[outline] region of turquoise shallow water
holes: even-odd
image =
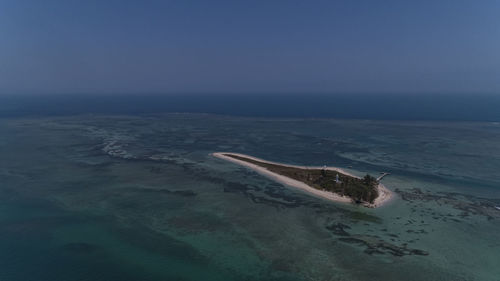
[[[36,119],[0,119],[0,280],[499,280],[500,272],[500,211],[495,208],[500,202],[500,123],[457,123],[311,119],[254,119],[195,114],[169,114],[153,116],[82,116]],[[281,185],[246,169],[210,156],[215,151],[239,152],[274,161],[302,165],[328,165],[346,168],[357,174],[391,172],[382,182],[396,193],[396,199],[387,206],[376,209],[327,202]]]

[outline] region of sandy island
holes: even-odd
[[[303,182],[275,173],[263,167],[224,155],[224,154],[228,154],[247,158],[266,163],[303,169],[323,169],[335,171],[358,179],[360,178],[339,168],[335,167],[303,166],[289,165],[265,160],[244,154],[225,152],[216,152],[211,154],[215,157],[229,161],[249,168],[259,173],[285,185],[297,188],[316,196],[329,200],[337,202],[352,203],[353,201],[350,197],[344,196],[328,191],[319,190],[310,186]],[[364,206],[369,207],[379,207],[390,201],[393,197],[392,192],[379,182],[377,188],[378,192],[378,196],[373,203],[363,203]]]

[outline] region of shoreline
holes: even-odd
[[[336,202],[349,203],[353,203],[353,200],[349,197],[340,195],[332,192],[320,190],[310,186],[303,182],[278,174],[258,165],[224,155],[225,154],[229,154],[246,158],[265,163],[278,165],[288,167],[304,169],[321,169],[325,167],[315,166],[301,166],[278,163],[278,162],[269,161],[248,155],[238,153],[224,152],[215,152],[210,154],[217,158],[232,162],[239,165],[249,168],[264,176],[288,186],[294,187],[321,198]],[[374,203],[362,203],[363,206],[372,208],[379,207],[384,205],[393,199],[393,195],[392,192],[379,182],[377,188],[379,195],[374,201]],[[359,179],[359,177],[347,172],[340,168],[334,167],[326,167],[326,171],[327,170],[335,171]]]

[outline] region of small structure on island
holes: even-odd
[[[339,180],[339,176],[340,175],[336,174],[336,177],[335,182],[338,184],[342,182]]]

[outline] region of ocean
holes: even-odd
[[[4,104],[0,126],[0,281],[77,280],[389,280],[499,280],[500,272],[500,208],[500,123],[493,121],[454,121],[378,120],[299,116],[249,116],[251,112],[237,116],[201,113],[171,113],[92,110],[93,114],[53,106],[48,112],[37,111]],[[238,152],[277,162],[300,165],[323,165],[341,167],[357,175],[391,172],[381,181],[397,195],[388,205],[374,209],[322,200],[275,182],[243,167],[213,157],[209,154],[216,151]]]
[[[80,94],[0,95],[0,117],[8,118],[13,117],[67,116],[92,113],[97,114],[130,114],[137,115],[165,113],[205,113],[234,116],[292,118],[330,118],[384,120],[398,120],[467,121],[493,121],[500,122],[500,95],[492,94],[364,94],[324,94],[312,93],[290,94],[187,94],[145,94]]]

